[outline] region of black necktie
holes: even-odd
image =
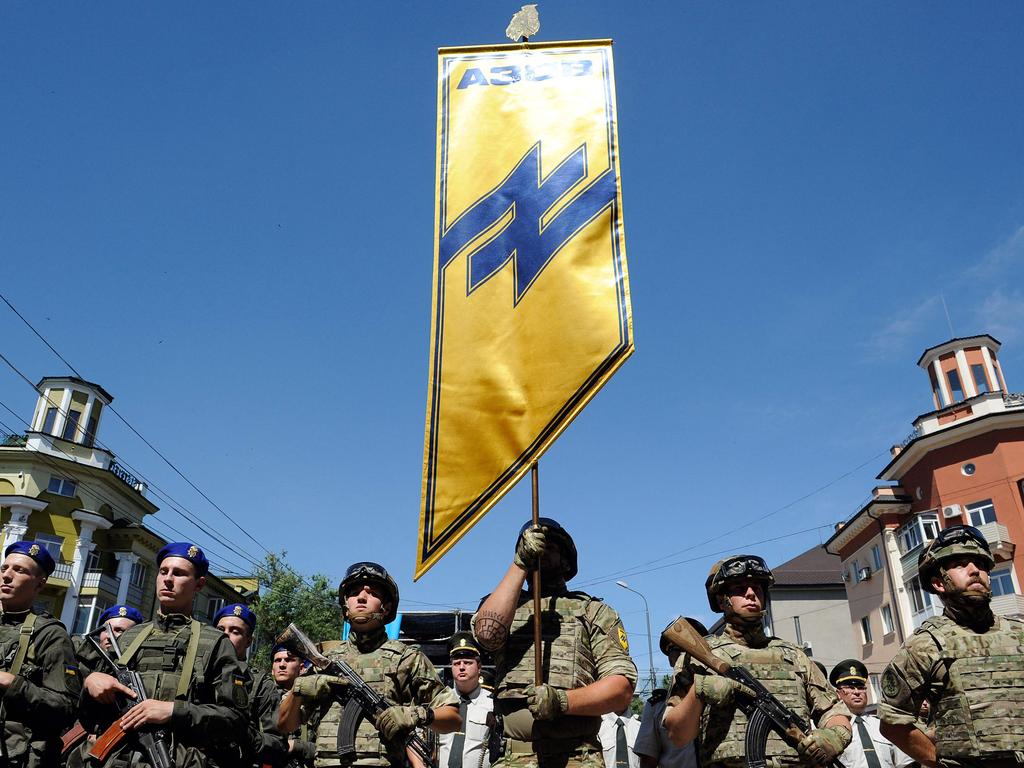
[[[448,768],[462,768],[469,698],[464,697],[460,697],[459,713],[461,720],[461,725],[459,730],[455,732],[451,747],[448,764]]]
[[[875,747],[862,717],[858,715],[855,718],[855,722],[864,754],[869,768],[881,768],[880,762],[875,750]]]
[[[615,768],[629,768],[628,751],[623,718],[619,717],[616,720],[616,739],[615,762]]]

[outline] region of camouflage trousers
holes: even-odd
[[[605,768],[602,753],[595,750],[581,749],[574,752],[564,753],[545,753],[539,755],[535,753],[508,753],[492,764],[492,768]]]

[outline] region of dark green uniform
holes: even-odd
[[[325,651],[328,658],[342,658],[373,689],[396,705],[419,705],[431,708],[459,704],[456,695],[442,683],[433,665],[422,652],[396,640],[389,640],[384,629],[364,635],[351,632],[349,639]],[[315,768],[323,768],[343,765],[337,753],[337,741],[342,709],[338,701],[328,700],[304,712],[303,721],[317,723]],[[403,745],[384,743],[371,719],[364,719],[359,726],[356,737],[356,754],[354,765],[383,767],[403,764],[405,759]]]
[[[171,614],[130,628],[118,640],[129,668],[139,672],[150,698],[174,702],[172,717],[166,727],[172,746],[171,752],[176,768],[202,768],[210,764],[233,768],[216,761],[214,745],[247,743],[246,713],[248,709],[247,677],[227,636],[221,631],[179,614]],[[144,753],[130,737],[117,750],[116,757],[106,764],[111,768],[149,765]],[[85,696],[82,708],[82,723],[88,727],[90,721],[101,723],[104,728],[116,718],[114,709]],[[89,663],[92,668],[100,669],[99,664]],[[88,662],[89,651],[82,651]]]
[[[294,750],[290,751],[284,762],[280,764],[281,768],[314,768],[316,753],[317,727],[317,713],[311,713],[308,721],[303,723],[296,731],[289,735],[286,739],[294,743]],[[291,694],[278,690],[282,699]]]
[[[0,716],[3,720],[4,735],[0,764],[20,768],[27,766],[54,766],[59,764],[62,733],[72,725],[81,687],[81,681],[70,637],[61,623],[45,612],[24,612],[0,614],[0,668],[16,676],[6,691],[0,690]]]
[[[288,741],[276,731],[276,718],[282,694],[269,674],[259,670],[254,670],[243,663],[251,679],[249,694],[248,721],[250,751],[247,761],[257,765],[269,764],[275,766],[285,765],[288,757]]]

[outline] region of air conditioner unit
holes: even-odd
[[[959,518],[962,514],[962,505],[954,504],[942,508],[943,519]]]
[[[808,656],[813,656],[813,647],[811,641],[804,641],[801,645],[802,648]]]
[[[858,580],[862,581],[870,579],[872,575],[872,571],[870,567],[865,566],[861,568],[858,572]]]

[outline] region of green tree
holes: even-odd
[[[279,554],[268,554],[257,572],[260,588],[260,597],[254,608],[257,619],[255,646],[250,658],[253,665],[259,668],[268,669],[275,638],[291,623],[295,623],[315,642],[340,638],[342,621],[335,588],[326,575],[318,574],[305,578],[285,562],[283,552]]]

